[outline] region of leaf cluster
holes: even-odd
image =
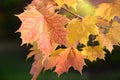
[[[108,49],[111,52],[113,48],[113,45],[119,45],[120,39],[120,0],[109,0],[106,2],[103,1],[102,3],[96,5],[88,0],[33,0],[25,9],[23,13],[17,15],[22,22],[21,26],[20,27],[17,32],[21,33],[22,44],[32,44],[33,46],[32,51],[28,54],[27,58],[34,56],[34,61],[30,72],[33,76],[32,80],[36,80],[41,71],[44,70],[44,71],[49,69],[53,70],[55,66],[55,71],[58,75],[58,76],[65,72],[68,72],[69,68],[72,67],[76,70],[78,70],[81,74],[82,72],[83,66],[86,65],[84,59],[88,59],[91,61],[95,61],[97,58],[104,59],[105,55],[104,48]],[[96,2],[98,1],[100,0],[96,0]]]

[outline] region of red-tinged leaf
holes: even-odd
[[[63,51],[59,50],[59,53],[57,50],[57,54],[53,55],[51,55],[46,67],[44,67],[48,69],[49,67],[50,69],[55,66],[56,66],[55,71],[55,73],[56,71],[58,75],[60,75],[65,72],[68,72],[68,70],[70,67],[74,67],[74,69],[80,71],[78,72],[82,73],[82,69],[85,64],[84,59],[80,52],[76,49],[72,48],[66,48],[68,49],[63,49]],[[56,63],[51,62],[53,61]]]
[[[21,32],[21,36],[23,44],[26,43],[32,43],[36,41],[38,45],[38,48],[45,54],[50,54],[54,47],[54,45],[55,43],[60,44],[66,44],[66,34],[67,34],[65,29],[64,26],[66,23],[67,25],[68,19],[66,17],[55,13],[50,13],[49,10],[47,14],[47,12],[43,15],[38,11],[34,8],[36,7],[31,7],[31,9],[25,10],[25,12],[17,16],[21,19],[22,23],[22,24],[19,30],[17,31]]]
[[[64,26],[66,25],[64,24],[67,24],[69,20],[64,16],[58,14],[54,14],[51,16],[52,15],[47,16],[47,19],[46,17],[49,27],[50,31],[51,39],[52,40],[56,43],[60,44],[64,44],[64,46],[67,42],[66,38],[67,34],[66,30]]]
[[[32,80],[36,80],[38,76],[44,67],[45,64],[47,60],[47,57],[39,51],[34,51],[33,50],[33,54],[35,52],[36,56],[35,54],[34,60],[35,60],[32,65],[32,67],[30,73],[31,74],[33,75]],[[37,53],[36,54],[36,52],[37,52]]]

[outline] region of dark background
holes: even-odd
[[[30,46],[25,46],[27,45],[21,46],[20,46],[21,44],[20,33],[15,33],[18,28],[20,27],[21,23],[21,21],[15,16],[13,15],[22,13],[25,6],[31,2],[31,0],[0,0],[0,80],[31,80],[32,76],[29,73],[31,67],[32,61],[33,63],[33,58],[32,58],[27,61],[26,62],[26,57],[29,51]],[[65,73],[58,78],[56,73],[55,73],[51,71],[42,72],[38,80],[120,80],[120,47],[116,46],[115,45],[111,55],[107,50],[106,53],[105,62],[104,60],[100,60],[98,59],[97,61],[91,62],[87,60],[86,59],[87,66],[84,67],[82,76],[80,75],[78,71],[76,71],[72,68],[71,67],[68,73]]]

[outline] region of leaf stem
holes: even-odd
[[[79,18],[80,19],[84,18],[83,17],[72,12],[65,8],[62,7],[60,8],[67,12],[73,15],[74,16]]]

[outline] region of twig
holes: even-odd
[[[60,8],[67,12],[73,15],[74,16],[79,18],[80,19],[84,18],[83,17],[72,12],[65,8],[62,7]]]

